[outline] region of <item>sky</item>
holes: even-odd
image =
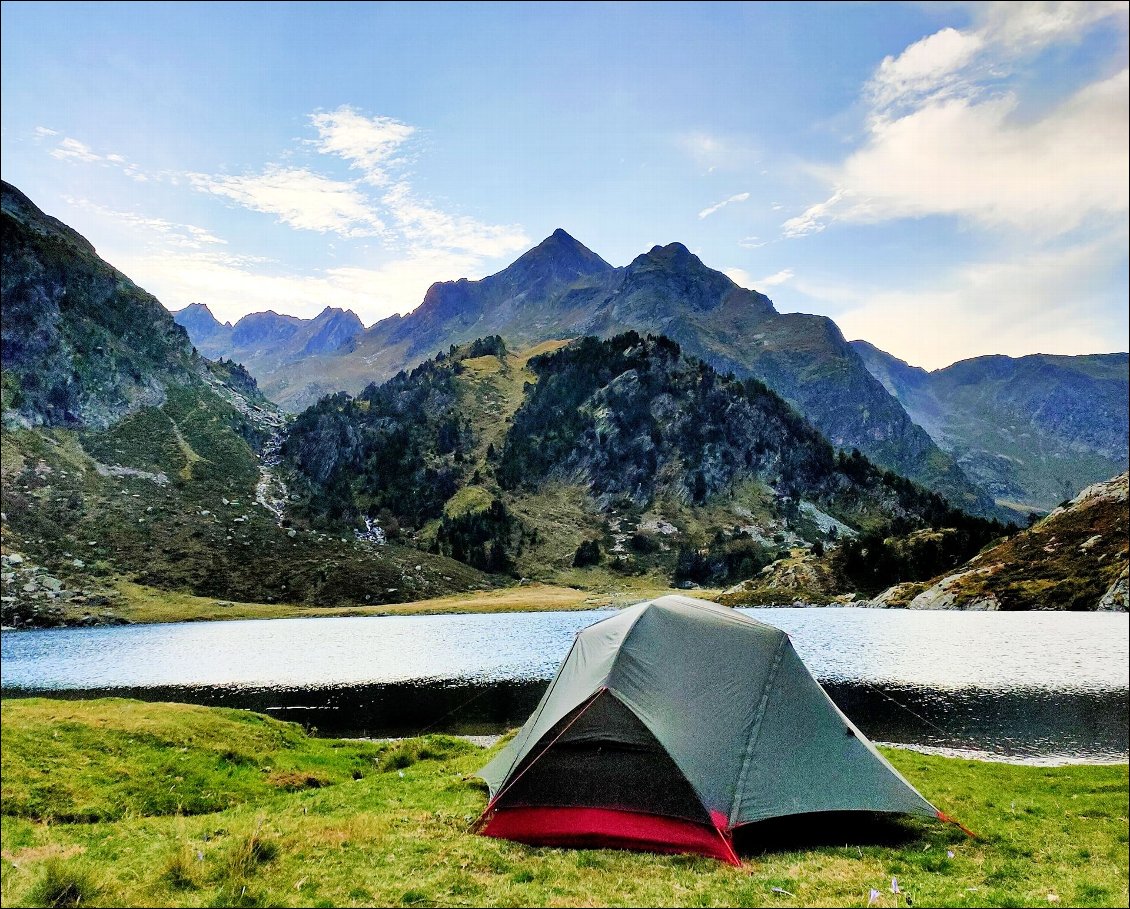
[[[431,282],[493,274],[560,226],[616,266],[656,245],[679,241],[740,284],[768,294],[779,310],[828,314],[844,331],[929,370],[981,354],[1090,353],[1128,350],[1128,108],[1128,3],[658,3],[652,4],[2,3],[0,172],[45,211],[80,230],[106,259],[174,310],[201,301],[223,321],[266,309],[312,317],[327,305],[354,309],[366,324],[417,307]]]

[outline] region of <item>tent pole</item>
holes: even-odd
[[[607,691],[607,686],[602,686],[589,700],[583,708],[533,760],[490,801],[478,819],[471,827],[472,832],[478,832],[494,807],[504,794],[517,783],[573,725],[577,722],[599,697]]]

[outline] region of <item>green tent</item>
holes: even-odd
[[[731,609],[690,597],[671,595],[632,606],[579,632],[540,704],[516,736],[479,774],[488,784],[492,798],[477,827],[480,833],[541,845],[613,846],[669,852],[698,852],[737,863],[730,836],[741,825],[787,815],[850,811],[908,813],[945,818],[890,765],[833,703],[796,654],[787,633]]]

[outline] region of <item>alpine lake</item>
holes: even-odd
[[[278,619],[12,631],[0,634],[0,679],[3,697],[87,698],[113,696],[253,709],[334,737],[398,737],[433,732],[491,736],[522,723],[532,711],[578,630],[609,615],[609,610],[534,613]],[[954,612],[823,608],[761,608],[742,611],[788,632],[798,653],[842,710],[874,741],[946,754],[1019,763],[1050,764],[1126,762],[1128,754],[1128,678],[1130,674],[1130,618],[1126,614]]]

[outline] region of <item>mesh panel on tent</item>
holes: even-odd
[[[705,823],[712,821],[698,796],[662,746],[633,713],[607,689],[568,716],[546,735],[545,740],[554,743],[546,749],[536,750],[516,769],[512,784],[501,793],[495,804],[496,809],[536,806],[553,807],[598,807],[674,817]]]

